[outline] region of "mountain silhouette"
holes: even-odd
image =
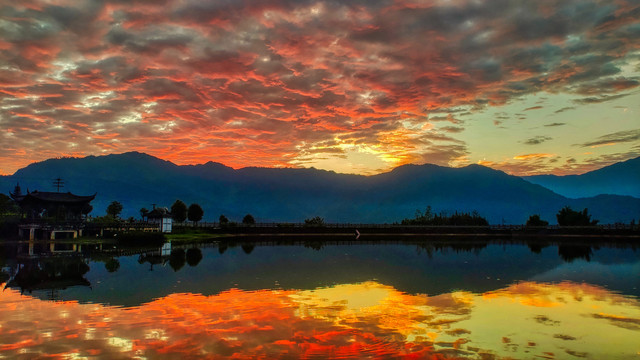
[[[640,216],[640,199],[628,196],[604,195],[582,199],[569,199],[544,187],[500,171],[478,165],[454,168],[431,165],[403,165],[389,172],[371,176],[343,174],[318,169],[268,168],[249,167],[236,170],[218,163],[210,162],[204,164],[181,166],[143,153],[131,152],[122,154],[76,158],[51,159],[29,165],[10,176],[0,177],[0,191],[7,194],[19,182],[24,193],[28,190],[54,191],[52,180],[60,176],[66,185],[61,191],[83,195],[97,193],[93,206],[92,216],[103,216],[110,201],[118,201],[124,205],[122,217],[139,217],[140,208],[152,209],[152,204],[169,207],[178,198],[187,204],[198,203],[204,210],[204,221],[216,221],[222,213],[232,221],[239,221],[250,212],[258,222],[301,222],[307,218],[320,216],[330,223],[393,223],[414,215],[415,211],[431,206],[434,212],[476,211],[494,224],[523,224],[531,214],[540,214],[542,218],[553,224],[558,210],[567,205],[579,209],[588,207],[591,214],[602,223],[627,222]]]
[[[640,198],[640,157],[632,159],[579,175],[568,175],[564,176],[548,175],[541,175],[522,177],[526,180],[535,184],[541,185],[557,193],[567,197],[574,198],[590,197],[602,194],[625,195]]]

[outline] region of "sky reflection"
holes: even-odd
[[[377,282],[370,281],[308,290],[266,290],[246,291],[233,289],[208,296],[191,293],[175,293],[138,306],[127,308],[96,304],[81,304],[75,301],[51,302],[25,296],[10,287],[0,293],[0,356],[32,358],[36,357],[77,358],[96,356],[107,358],[235,358],[360,358],[364,357],[505,359],[510,358],[562,358],[623,359],[640,358],[640,303],[637,298],[620,295],[600,287],[572,282],[550,283],[522,282],[490,292],[476,293],[460,290],[433,296],[426,294],[411,295]]]

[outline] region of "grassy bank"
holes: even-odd
[[[213,233],[206,229],[180,228],[176,228],[173,233],[165,234],[166,239],[174,244],[180,244],[193,243],[204,242],[227,236],[227,234],[217,233]]]

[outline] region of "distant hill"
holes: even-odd
[[[66,182],[63,190],[82,195],[97,193],[92,216],[104,215],[109,202],[116,200],[124,204],[123,217],[139,217],[139,208],[151,209],[152,204],[169,207],[177,199],[202,205],[205,213],[204,220],[216,221],[221,213],[234,221],[240,221],[245,214],[250,213],[260,222],[302,222],[305,218],[320,216],[329,222],[372,223],[397,223],[430,205],[435,212],[471,211],[476,210],[494,224],[522,224],[532,214],[540,214],[542,218],[554,223],[556,212],[566,204],[580,210],[586,206],[600,223],[627,222],[640,217],[640,199],[627,196],[606,195],[584,199],[569,199],[543,187],[493,169],[477,165],[460,168],[451,168],[432,165],[407,165],[399,167],[390,172],[372,176],[350,175],[315,169],[280,169],[251,167],[235,170],[218,163],[211,162],[200,165],[181,166],[142,153],[132,152],[121,154],[95,157],[52,159],[30,165],[9,176],[0,177],[0,193],[9,193],[19,181],[23,191],[30,190],[53,191],[52,178],[61,177]]]
[[[526,181],[543,186],[557,193],[570,198],[575,198],[590,197],[602,194],[625,195],[640,198],[640,157],[618,163],[593,171],[580,175],[554,176],[556,175],[542,175],[523,177]]]

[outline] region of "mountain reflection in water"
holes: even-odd
[[[132,248],[98,245],[30,243],[0,244],[0,358],[192,358],[232,359],[275,358],[548,359],[640,359],[640,277],[640,256],[636,244],[581,242],[570,243],[478,241],[474,239],[388,242],[284,241],[280,238],[263,241],[234,239],[197,245]]]
[[[147,358],[330,358],[360,358],[365,357],[506,359],[511,358],[561,358],[624,359],[636,358],[640,352],[640,304],[637,298],[620,295],[600,287],[569,282],[557,283],[521,282],[498,290],[482,293],[458,291],[432,296],[421,294],[411,295],[374,281],[352,284],[343,284],[311,290],[268,290],[246,291],[233,289],[209,296],[190,293],[174,293],[141,305],[127,308],[97,304],[81,304],[75,301],[53,302],[24,296],[14,289],[5,289],[0,298],[0,356],[28,358],[50,356],[56,357]]]

